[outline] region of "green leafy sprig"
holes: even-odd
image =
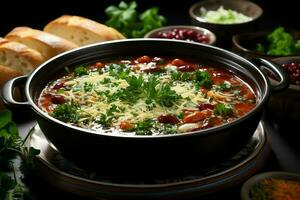
[[[13,165],[13,161],[18,155],[21,159],[21,164],[20,169],[24,177],[34,168],[33,161],[34,156],[39,154],[39,150],[32,148],[24,147],[24,142],[19,135],[18,130],[16,124],[12,120],[12,113],[8,110],[0,111],[0,199],[7,200],[13,200],[34,199],[29,194],[27,189],[17,178],[15,174]],[[9,175],[8,171],[13,171],[13,178]]]
[[[106,21],[106,25],[113,27],[119,31],[125,36],[129,38],[135,38],[142,37],[148,32],[156,28],[161,27],[166,24],[166,18],[159,14],[159,7],[153,7],[146,10],[142,13],[137,12],[137,4],[134,0],[128,3],[121,1],[118,6],[113,5],[106,8],[105,13],[109,19]]]

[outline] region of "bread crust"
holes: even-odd
[[[107,26],[86,18],[78,16],[63,15],[47,24],[44,28],[44,31],[59,35],[60,36],[65,38],[70,40],[72,38],[66,38],[67,36],[63,34],[65,33],[59,32],[57,31],[60,30],[66,30],[67,32],[68,28],[70,32],[74,32],[73,35],[76,34],[74,30],[81,31],[83,40],[82,42],[74,41],[73,42],[81,46],[92,43],[113,40],[121,39],[125,39],[125,37],[119,32],[113,28]],[[84,37],[85,32],[88,36],[90,34],[94,39],[94,41],[90,40],[91,41],[84,41]],[[64,34],[68,34],[70,33],[66,33]]]
[[[43,62],[45,61],[45,59],[39,52],[35,50],[30,48],[23,44],[5,39],[4,38],[0,38],[0,64],[5,65],[23,73],[28,73],[39,65]],[[23,63],[24,65],[21,64]]]
[[[38,51],[47,59],[48,59],[58,54],[78,47],[77,45],[73,43],[55,35],[45,32],[27,27],[19,27],[15,28],[5,36],[6,39],[24,44],[29,47]]]

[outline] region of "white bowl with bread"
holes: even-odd
[[[125,37],[119,32],[113,28],[107,26],[87,18],[76,16],[64,15],[50,22],[44,27],[43,31],[26,27],[17,27],[10,31],[7,35],[2,38],[0,36],[0,89],[4,83],[14,77],[27,74],[32,71],[45,61],[63,52],[90,44],[112,40],[125,39]],[[0,110],[3,106],[0,101]]]

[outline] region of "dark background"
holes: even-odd
[[[0,36],[3,36],[16,26],[29,26],[33,28],[41,29],[50,21],[64,14],[78,15],[90,18],[97,21],[104,23],[106,19],[104,12],[104,10],[108,5],[117,4],[121,1],[119,0],[45,0],[35,1],[31,0],[23,1],[8,0],[1,6],[0,19]],[[262,30],[269,30],[275,28],[280,25],[292,30],[300,30],[300,24],[297,15],[299,8],[297,5],[297,0],[252,0],[263,8],[264,12],[262,20],[262,24],[253,31]],[[190,22],[188,11],[189,7],[194,3],[199,2],[199,0],[175,0],[171,1],[157,0],[137,0],[138,10],[141,11],[153,6],[158,6],[160,9],[160,13],[168,19],[168,24],[189,24]]]
[[[29,26],[33,28],[41,29],[50,21],[64,14],[75,15],[79,15],[104,23],[106,19],[104,12],[105,7],[118,4],[121,0],[43,0],[37,1],[29,0],[25,1],[7,0],[1,7],[0,16],[0,37],[5,35],[12,29],[18,26]],[[299,149],[299,143],[295,133],[299,132],[298,126],[296,131],[288,131],[285,129],[284,134],[273,128],[270,132],[272,136],[273,155],[269,159],[267,164],[262,171],[281,171],[300,172],[299,153],[295,149]],[[297,0],[252,0],[263,8],[264,12],[261,23],[254,31],[262,30],[270,30],[279,26],[283,26],[291,30],[300,30],[300,24],[297,16],[299,11],[299,6],[297,6]],[[164,15],[168,20],[168,24],[190,24],[188,9],[192,5],[200,0],[175,0],[171,1],[157,0],[137,0],[138,10],[143,11],[148,8],[155,6],[160,7],[160,14]],[[82,198],[68,194],[57,189],[38,179],[31,179],[30,188],[37,198],[45,200],[56,199],[64,199],[81,200]],[[241,185],[237,185],[236,187],[201,199],[240,199],[240,189]]]

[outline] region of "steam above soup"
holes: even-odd
[[[48,84],[41,94],[38,101],[39,107],[53,117],[57,119],[75,126],[110,134],[149,135],[175,134],[204,129],[230,122],[246,114],[256,105],[256,97],[250,86],[230,71],[204,66],[196,62],[175,58],[142,56],[142,57],[109,61],[102,61],[86,65],[78,66],[64,76]]]

